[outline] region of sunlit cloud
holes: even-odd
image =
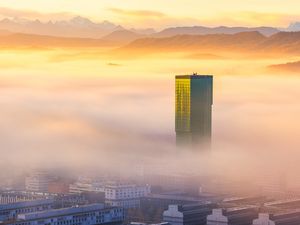
[[[169,14],[161,10],[136,9],[111,7],[105,9],[106,17],[101,19],[94,16],[83,13],[82,15],[93,20],[98,21],[105,19],[115,22],[130,28],[134,27],[143,28],[147,27],[160,28],[165,28],[171,26],[219,26],[223,25],[228,26],[265,26],[286,27],[289,23],[300,20],[300,18],[297,14],[281,12],[255,11],[226,11],[215,14],[203,14],[200,16],[196,16],[193,14]],[[26,9],[16,9],[8,7],[0,7],[0,18],[22,18],[34,20],[38,19],[45,22],[51,20],[55,21],[60,20],[69,19],[77,14],[70,11],[54,12],[48,12]]]
[[[130,10],[118,8],[109,8],[109,11],[113,13],[113,17],[120,23],[123,25],[127,26],[140,27],[149,27],[162,28],[170,26],[180,26],[195,25],[200,23],[201,22],[197,19],[188,17],[178,17],[169,15],[159,11],[139,10]]]
[[[23,10],[18,9],[14,9],[5,7],[0,7],[0,15],[1,17],[10,18],[23,18],[35,20],[36,19],[48,21],[46,20],[57,20],[69,18],[73,16],[75,15],[69,12],[62,12],[48,13],[44,13],[32,10],[23,9]]]
[[[221,25],[230,26],[247,26],[251,27],[256,26],[265,26],[286,27],[289,23],[300,20],[300,16],[293,14],[270,12],[244,11],[235,11],[221,12],[216,15],[212,16],[207,15],[199,17],[191,16],[168,15],[168,14],[159,11],[137,10],[130,10],[118,8],[109,8],[109,11],[113,13],[113,17],[117,19],[119,18],[119,21],[135,26],[139,26],[141,27],[145,26],[158,27],[162,28],[170,26],[195,26],[199,25],[208,26],[223,26]]]
[[[117,8],[110,8],[109,10],[115,14],[119,15],[120,16],[124,16],[144,18],[159,18],[166,17],[166,14],[163,13],[158,11],[142,10],[128,10]]]
[[[290,23],[294,21],[300,20],[300,16],[291,14],[277,13],[262,12],[248,11],[242,11],[238,12],[232,12],[222,13],[215,17],[207,18],[203,20],[204,24],[215,26],[219,25],[238,26],[266,26],[285,27]]]

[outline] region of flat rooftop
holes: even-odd
[[[261,199],[262,201],[266,200],[266,197],[264,196],[249,196],[245,197],[232,197],[226,198],[222,201],[225,203],[245,203],[253,201],[258,201],[258,203]]]
[[[296,209],[292,210],[289,210],[281,212],[271,214],[270,217],[273,218],[287,216],[296,214],[300,216],[300,209]]]
[[[103,204],[90,204],[92,205],[87,205],[75,207],[67,208],[56,209],[44,211],[30,213],[24,214],[19,214],[18,216],[18,220],[35,220],[47,218],[55,217],[72,215],[77,214],[83,214],[87,212],[103,210],[108,210],[112,209],[112,207],[108,208],[105,208]]]
[[[300,199],[298,198],[294,199],[288,199],[275,201],[271,202],[265,203],[265,206],[272,206],[283,205],[293,203],[300,203]]]
[[[151,199],[168,200],[186,201],[193,202],[203,202],[204,200],[204,198],[215,197],[212,195],[203,196],[195,197],[187,196],[177,195],[159,194],[149,194],[145,196],[142,198],[147,199]]]
[[[224,209],[226,213],[230,213],[242,211],[248,210],[259,209],[257,208],[259,207],[250,205],[248,206],[242,206],[238,207],[240,206],[235,207],[227,208]]]
[[[176,79],[208,79],[206,78],[212,79],[213,77],[213,75],[208,75],[200,74],[194,73],[196,74],[186,75],[176,75]]]
[[[44,205],[52,205],[54,203],[54,199],[42,199],[40,200],[24,201],[11,203],[5,204],[1,204],[0,207],[0,211],[5,210],[11,210],[23,208],[34,207]]]

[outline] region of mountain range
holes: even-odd
[[[38,20],[33,21],[25,19],[16,18],[10,19],[4,19],[0,21],[0,47],[41,47],[45,48],[50,47],[101,47],[105,46],[114,47],[119,51],[133,52],[134,51],[145,52],[170,51],[197,51],[206,54],[215,54],[216,51],[226,50],[227,52],[240,51],[272,54],[272,52],[294,54],[300,53],[300,32],[294,32],[300,24],[296,23],[290,26],[287,30],[293,30],[293,32],[284,32],[272,27],[258,27],[254,28],[240,27],[218,27],[212,28],[200,26],[188,27],[180,27],[168,28],[156,33],[153,29],[144,29],[140,30],[132,29],[126,29],[119,25],[106,21],[100,23],[96,23],[84,17],[77,16],[69,20],[52,22],[42,22]]]
[[[180,35],[164,38],[144,38],[136,40],[124,46],[119,49],[120,52],[139,52],[140,54],[152,52],[169,52],[173,51],[190,52],[215,53],[225,51],[228,53],[238,52],[243,53],[272,55],[276,53],[281,54],[300,54],[300,32],[279,32],[267,37],[256,31],[244,32],[233,34],[219,34],[197,35]]]
[[[124,30],[120,30],[114,31],[111,33],[101,38],[102,40],[111,42],[117,44],[121,45],[124,44],[130,43],[130,42],[138,39],[147,37],[149,35],[144,34],[140,34],[136,32],[128,30],[122,29]]]
[[[300,31],[300,22],[294,22],[293,24],[292,22],[286,30],[287,31],[293,31],[291,32],[295,31],[293,32],[298,31]]]
[[[154,34],[154,37],[169,37],[177,35],[196,35],[217,34],[234,34],[238,33],[245,32],[257,31],[266,36],[269,36],[274,34],[280,32],[280,30],[276,28],[268,27],[255,27],[251,28],[245,27],[228,27],[224,26],[216,27],[211,28],[211,27],[198,26],[195,26],[191,27],[173,27],[165,29],[158,33]]]
[[[292,62],[281,64],[272,65],[268,66],[268,69],[272,71],[272,72],[276,72],[287,73],[285,72],[299,74],[300,70],[300,61],[295,61],[297,62]]]
[[[282,29],[270,27],[228,27],[224,26],[214,27],[197,26],[183,27],[170,27],[157,32],[153,29],[149,28],[143,29],[133,29],[135,28],[126,29],[122,26],[108,21],[98,22],[94,22],[86,17],[76,16],[68,20],[49,21],[45,22],[38,20],[32,20],[21,18],[7,18],[0,20],[0,29],[15,33],[21,33],[43,35],[62,37],[98,38],[111,39],[121,43],[129,42],[137,39],[143,36],[161,38],[170,37],[178,35],[195,35],[218,34],[234,34],[244,32],[258,31],[265,36],[270,36],[281,31],[300,31],[300,23],[298,22],[293,23],[287,28]]]
[[[114,45],[113,43],[99,39],[83,38],[59,37],[50,36],[44,35],[29,34],[15,33],[7,33],[5,34],[0,32],[0,47],[3,48],[53,48],[60,47],[62,48],[71,47],[75,48],[80,47],[105,47]]]
[[[269,54],[271,56],[276,53],[283,54],[289,54],[294,55],[300,53],[300,32],[280,32],[268,37],[256,31],[248,32],[243,32],[235,34],[218,34],[196,35],[179,35],[163,38],[146,37],[142,35],[138,37],[133,33],[128,33],[128,31],[115,31],[116,38],[124,32],[128,35],[128,40],[133,37],[138,39],[125,44],[116,44],[118,40],[112,39],[111,34],[101,39],[83,38],[79,38],[57,37],[42,35],[15,33],[0,30],[0,47],[3,48],[33,47],[40,48],[63,47],[109,47],[114,47],[114,52],[125,52],[127,55],[131,53],[137,52],[142,55],[142,54],[162,52],[170,52],[174,51],[207,54],[213,54],[225,52],[228,54],[236,52],[241,53]]]
[[[118,30],[123,30],[124,28],[118,25],[116,25],[108,21],[104,21],[100,23],[95,23],[88,19],[83,17],[78,16],[68,20],[58,21],[54,22],[50,21],[46,22],[42,22],[39,20],[32,20],[16,18],[10,19],[7,18],[0,21],[0,29],[5,30],[16,33],[23,33],[30,34],[45,35],[63,37],[69,37],[92,38],[99,38],[112,32]]]

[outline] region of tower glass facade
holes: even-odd
[[[175,118],[176,140],[178,146],[189,147],[194,147],[198,146],[203,145],[209,146],[211,141],[212,114],[213,96],[213,76],[207,75],[184,75],[176,76],[176,111]]]

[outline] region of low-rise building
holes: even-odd
[[[166,222],[170,223],[172,225],[206,225],[206,218],[208,215],[212,213],[212,209],[216,206],[215,204],[208,202],[204,202],[206,203],[201,203],[182,205],[170,205],[168,209],[169,210],[164,211],[163,214],[163,221]]]
[[[24,214],[20,214],[15,221],[6,224],[11,225],[34,225],[38,224],[57,225],[98,225],[102,224],[117,225],[121,225],[124,220],[124,210],[121,208],[113,207],[109,208],[105,208],[103,204],[95,204],[91,205],[88,205],[69,208],[65,208],[61,209],[51,210],[40,212]]]
[[[74,183],[69,185],[69,192],[73,194],[79,194],[83,192],[88,192],[93,191],[93,187],[91,181],[89,179],[85,179],[81,178],[79,180]]]
[[[287,199],[274,201],[265,203],[264,206],[264,207],[269,208],[287,209],[295,209],[300,208],[300,199],[298,198],[294,198],[296,199]]]
[[[6,204],[18,202],[29,201],[36,200],[37,198],[31,195],[28,195],[16,192],[17,193],[11,192],[12,193],[6,192],[8,193],[1,193],[0,196],[0,204]]]
[[[182,194],[168,194],[170,193],[162,194],[153,194],[151,193],[141,199],[141,207],[143,208],[152,207],[161,208],[164,210],[168,209],[169,204],[170,205],[182,205],[189,204],[200,203],[204,201],[210,201],[216,199],[212,196],[209,196],[205,197],[199,196],[195,197]]]
[[[290,211],[272,214],[263,213],[259,214],[259,217],[253,221],[253,225],[296,225],[300,224],[300,211],[298,210],[292,210],[294,211]]]
[[[104,187],[105,189],[105,182],[94,180],[90,178],[86,177],[79,177],[77,181],[69,185],[69,192],[75,194],[73,193],[79,194],[85,192],[105,192]]]
[[[41,200],[27,201],[4,204],[0,205],[0,221],[5,221],[15,219],[20,214],[35,212],[47,210],[52,209],[54,204],[54,200],[52,199],[45,199]]]
[[[47,193],[48,191],[49,183],[50,183],[52,179],[49,175],[48,173],[41,171],[36,171],[26,177],[25,182],[25,187],[27,191],[36,192],[42,192]]]
[[[223,199],[222,203],[225,204],[245,205],[249,205],[264,204],[268,199],[264,196],[260,196],[260,195],[258,196],[254,196],[236,197],[231,197]]]
[[[110,183],[112,184],[107,184],[105,187],[105,203],[111,206],[115,206],[127,208],[136,208],[140,206],[140,199],[150,193],[150,186],[146,185],[144,186],[140,186],[133,184],[128,184]]]
[[[212,214],[207,216],[207,225],[221,225],[219,224],[226,225],[251,225],[254,219],[258,218],[258,207],[254,206],[247,206],[243,207],[238,207],[230,208],[222,209],[224,208],[217,209],[213,209]]]

